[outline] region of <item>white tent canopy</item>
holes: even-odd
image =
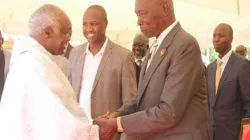
[[[137,18],[134,12],[134,0],[24,0],[20,1],[16,0],[0,0],[1,3],[0,8],[0,29],[8,36],[9,34],[12,39],[17,35],[28,35],[28,19],[32,12],[43,4],[50,3],[55,4],[64,9],[69,16],[73,24],[73,33],[71,42],[74,46],[85,41],[85,40],[82,34],[82,15],[87,7],[93,4],[98,4],[103,6],[107,11],[109,23],[107,31],[108,37],[114,41],[126,47],[130,48],[133,37],[139,30],[138,26],[136,24]],[[176,16],[178,20],[186,30],[196,37],[201,47],[207,47],[211,46],[212,33],[216,25],[222,22],[229,23],[233,27],[235,34],[234,46],[240,44],[250,45],[250,9],[246,6],[250,6],[250,0],[174,0]],[[12,42],[4,44],[8,47],[11,47]]]

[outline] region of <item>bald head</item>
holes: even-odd
[[[145,34],[139,33],[137,34],[136,34],[133,40],[134,43],[140,43],[146,45],[150,44],[149,43],[149,39],[144,35]]]
[[[29,29],[30,35],[37,34],[41,33],[46,27],[51,26],[60,26],[65,23],[62,23],[62,18],[63,20],[67,20],[70,22],[68,17],[64,11],[58,7],[54,5],[48,4],[42,6],[34,12],[31,16],[29,20]],[[71,26],[71,23],[70,24]]]
[[[240,45],[236,47],[235,52],[237,54],[240,56],[245,58],[247,53],[247,48],[245,46],[241,45]]]
[[[137,33],[139,34],[136,34],[133,41],[133,45],[132,50],[134,54],[135,58],[140,59],[141,59],[145,56],[147,49],[148,51],[149,45],[149,41],[148,37],[147,37],[143,34],[141,33]]]
[[[140,27],[141,31],[149,38],[154,37],[158,38],[159,36],[162,32],[176,21],[174,11],[173,1],[171,0],[136,0],[135,5],[135,12],[137,15],[138,19],[137,23]]]
[[[100,13],[97,15],[100,15],[100,18],[105,21],[107,21],[107,15],[106,11],[102,6],[98,5],[93,5],[89,7],[88,7],[85,12],[84,15],[85,16],[87,12],[91,11],[91,10]]]
[[[226,31],[226,34],[227,32],[229,36],[233,38],[233,31],[232,27],[228,24],[224,23],[220,23],[220,24],[216,26],[222,28]]]

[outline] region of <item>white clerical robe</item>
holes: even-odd
[[[22,38],[15,44],[12,56],[9,73],[6,81],[0,106],[0,140],[99,140],[98,131],[98,126],[94,125],[91,125],[83,109],[79,107],[73,90],[65,75],[56,64],[53,59],[53,56],[42,47],[38,42],[31,38],[27,37],[28,38]]]

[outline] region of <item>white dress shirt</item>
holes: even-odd
[[[218,56],[217,63],[219,60],[222,61],[221,68],[221,77],[223,73],[227,63],[232,53],[232,50],[230,50],[221,60]]]
[[[157,52],[158,49],[164,39],[175,26],[178,22],[179,21],[176,21],[173,23],[161,33],[157,39],[157,43],[158,45],[155,52]]]
[[[106,38],[105,42],[102,47],[100,51],[95,55],[92,54],[89,50],[89,44],[87,45],[86,50],[85,60],[84,65],[82,77],[82,82],[80,94],[80,98],[79,102],[81,107],[85,109],[86,112],[89,119],[90,120],[92,120],[91,115],[91,98],[92,90],[93,86],[97,71],[106,47],[107,45],[108,39]]]
[[[139,65],[139,60],[142,60],[140,61],[144,62],[145,56],[141,59],[140,59],[135,58],[135,62],[139,67],[140,63]]]

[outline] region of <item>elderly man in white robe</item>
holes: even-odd
[[[13,55],[10,66],[9,74],[6,81],[0,106],[0,140],[99,140],[98,133],[98,126],[91,125],[86,116],[83,109],[79,107],[73,90],[64,74],[56,64],[52,55],[59,55],[63,53],[66,44],[70,39],[71,23],[67,15],[59,8],[53,5],[44,5],[37,10],[30,18],[29,23],[30,37],[23,38],[19,39],[13,51]]]

